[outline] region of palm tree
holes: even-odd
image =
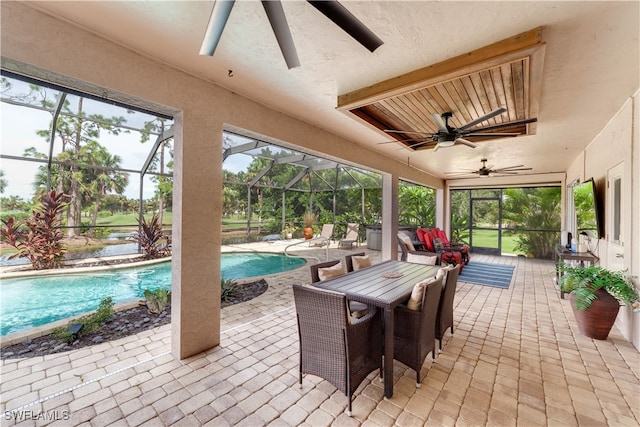
[[[117,155],[112,155],[103,147],[93,140],[86,146],[91,149],[90,153],[91,163],[102,166],[102,168],[92,170],[87,174],[91,183],[89,187],[91,191],[94,200],[90,231],[89,232],[90,237],[94,236],[100,204],[103,197],[110,192],[114,192],[121,195],[125,190],[128,183],[128,174],[115,170],[120,167],[121,158]]]
[[[64,193],[68,196],[67,215],[67,238],[76,238],[76,228],[80,226],[83,198],[88,189],[85,183],[84,172],[80,165],[88,153],[85,145],[99,138],[101,130],[105,130],[111,134],[117,135],[121,132],[128,132],[119,127],[127,121],[123,118],[118,116],[107,118],[99,114],[86,115],[83,105],[84,99],[80,96],[76,106],[72,106],[71,102],[67,99],[63,104],[62,113],[57,118],[55,125],[55,134],[62,146],[56,160],[72,163],[65,166],[58,165],[55,171],[52,164],[51,176],[51,182],[45,181],[45,189],[53,188],[55,183],[58,193]],[[33,103],[38,103],[53,112],[57,99],[49,99],[47,89],[32,84],[29,96],[34,99]],[[25,156],[35,156],[47,159],[48,154],[40,153],[33,147],[25,151]],[[51,139],[51,128],[35,132],[49,142]]]
[[[538,188],[513,188],[505,189],[505,200],[503,204],[503,218],[512,222],[524,230],[518,233],[518,244],[517,248],[528,253],[532,253],[539,257],[548,259],[553,257],[555,244],[559,241],[558,233],[561,223],[561,213],[560,209],[561,197],[560,187],[542,187]]]

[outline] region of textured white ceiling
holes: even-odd
[[[278,110],[404,161],[439,176],[445,172],[480,167],[480,158],[488,158],[490,164],[500,167],[522,164],[533,169],[532,173],[562,172],[605,125],[623,104],[640,86],[640,3],[636,1],[619,2],[489,1],[342,1],[346,7],[386,43],[372,54],[303,0],[282,1],[301,64],[299,68],[288,70],[262,7],[258,1],[237,1],[213,58],[198,55],[213,3],[208,1],[137,1],[33,2],[35,7],[75,23],[122,45],[230,89]],[[543,82],[536,135],[490,141],[475,149],[460,146],[439,150],[412,153],[398,144],[377,144],[390,139],[335,110],[338,95],[468,52],[538,26],[544,26],[543,37],[546,47]]]

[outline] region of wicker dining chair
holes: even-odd
[[[310,271],[312,284],[314,284],[319,287],[322,287],[322,281],[319,276],[319,269],[324,268],[332,267],[340,263],[340,260],[333,260],[324,262],[310,265]],[[360,302],[354,301],[349,301],[349,306],[351,314],[357,317],[364,315],[368,311],[369,307],[365,304]]]
[[[406,305],[401,304],[394,309],[394,358],[416,371],[416,387],[419,388],[421,383],[420,372],[428,353],[432,351],[432,357],[435,361],[435,325],[438,306],[442,289],[442,277],[425,286],[422,291],[422,300],[418,310],[409,309]]]
[[[441,262],[439,253],[420,250],[415,250],[415,248],[407,246],[412,242],[406,239],[405,235],[398,233],[397,237],[398,239],[398,244],[401,250],[401,260],[406,262],[409,257],[409,254],[414,255],[420,257],[436,257],[436,265],[440,265]]]
[[[461,265],[459,264],[447,273],[447,277],[445,283],[440,299],[437,313],[435,329],[435,336],[439,343],[439,351],[442,351],[442,339],[447,328],[451,328],[451,334],[453,335],[454,331],[453,310],[454,312],[453,306],[455,293]]]
[[[382,321],[378,311],[372,310],[360,319],[351,318],[348,312],[346,296],[339,293],[309,286],[293,285],[293,290],[298,324],[300,361],[299,370],[299,384],[302,388],[303,374],[311,374],[323,378],[340,390],[348,397],[347,415],[352,416],[352,395],[365,378],[376,369],[380,369],[380,377],[382,377]]]
[[[352,254],[345,256],[345,258],[346,272],[350,272],[354,271],[353,264],[353,259],[351,259],[355,256],[365,256],[365,252],[364,252]]]
[[[317,283],[321,281],[319,274],[319,269],[324,268],[332,267],[340,263],[340,260],[333,260],[324,262],[320,263],[309,265],[310,270],[311,278],[312,283]]]

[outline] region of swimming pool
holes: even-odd
[[[46,276],[35,276],[3,280],[0,286],[0,336],[6,335],[63,319],[82,313],[95,310],[102,299],[110,297],[117,303],[142,298],[145,289],[171,288],[171,262],[167,262],[154,265],[110,270],[79,274],[65,274]],[[292,270],[300,267],[306,263],[304,259],[287,257],[281,254],[244,253],[226,253],[221,255],[221,273],[223,279],[238,279],[262,276]]]

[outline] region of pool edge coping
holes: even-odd
[[[128,263],[89,267],[82,267],[36,271],[23,271],[0,274],[0,279],[19,278],[33,276],[43,276],[63,273],[68,274],[78,274],[103,270],[119,269],[123,269],[156,264],[164,262],[171,262],[172,257],[164,257],[158,259],[150,260],[146,260]],[[63,319],[4,336],[0,336],[0,348],[6,347],[23,342],[23,341],[40,337],[51,334],[55,328],[66,326],[73,321],[95,312],[95,310],[93,310]],[[116,312],[130,309],[145,305],[144,298],[139,298],[114,305],[113,309]],[[265,280],[270,277],[276,276],[282,273],[273,273],[273,274],[250,277],[251,278],[233,279],[239,284],[254,282],[261,279]],[[222,251],[222,253],[253,252],[278,253],[279,252],[259,251],[250,251],[233,250],[229,251]],[[297,256],[296,258],[300,258],[305,260],[305,264],[297,268],[289,271],[294,271],[306,267],[310,260],[304,256]]]

